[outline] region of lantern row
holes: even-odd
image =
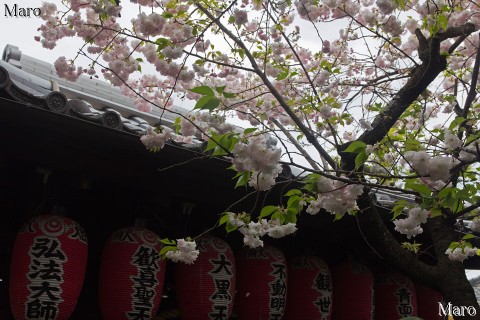
[[[376,275],[375,280],[368,267],[356,262],[346,262],[333,267],[332,272],[323,260],[314,256],[299,256],[287,261],[281,251],[270,245],[254,249],[245,248],[235,256],[229,245],[221,239],[206,235],[196,241],[200,255],[193,265],[175,263],[175,281],[178,305],[182,320],[228,320],[234,315],[241,320],[304,320],[394,320],[412,316],[418,316],[428,320],[443,319],[438,314],[438,305],[442,300],[441,295],[433,290],[414,284],[405,276],[395,273]],[[12,313],[16,320],[68,320],[74,311],[84,281],[87,257],[87,237],[81,226],[70,218],[55,216],[38,216],[23,226],[15,239],[10,276],[10,296]],[[153,320],[159,308],[165,278],[166,262],[160,258],[161,243],[159,236],[146,228],[132,227],[116,231],[109,237],[103,251],[100,269],[99,302],[103,320]]]

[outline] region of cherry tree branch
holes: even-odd
[[[449,28],[446,31],[438,34],[427,40],[420,32],[415,32],[420,41],[419,50],[419,55],[423,63],[412,70],[410,79],[407,82],[394,96],[383,111],[376,116],[372,124],[373,130],[365,131],[357,140],[372,145],[382,140],[400,117],[406,110],[426,89],[437,77],[440,73],[446,69],[447,64],[445,56],[440,54],[440,41],[453,37],[468,35],[474,32],[475,28],[473,24],[468,23],[462,26]],[[354,168],[354,162],[351,156],[349,157],[344,156],[343,158],[349,158],[349,164],[347,170]],[[342,152],[348,145],[347,143],[339,148]]]
[[[121,80],[123,84],[130,90],[138,97],[146,102],[151,104],[161,110],[162,110],[162,114],[158,120],[162,120],[163,114],[167,110],[171,113],[176,115],[186,120],[199,131],[209,139],[211,140],[219,147],[229,156],[233,156],[233,154],[219,142],[201,128],[189,117],[179,112],[172,109],[169,109],[165,106],[161,106],[153,102],[140,93],[120,77],[115,71],[104,65],[98,62],[95,62],[104,69],[109,71]],[[93,60],[90,56],[83,51],[79,52],[88,59]]]
[[[321,103],[320,97],[312,80],[304,64],[299,56],[297,51],[288,37],[283,30],[280,30],[280,33],[286,42],[299,64],[307,80],[318,103]],[[336,135],[337,136],[338,134],[328,119],[325,120],[331,132],[335,142],[338,146]],[[273,21],[274,23],[278,23],[272,15],[267,9],[266,11],[267,13]],[[265,5],[262,6],[266,9]]]
[[[319,174],[319,175],[330,179],[339,181],[343,182],[347,184],[356,184],[361,185],[372,188],[389,190],[392,191],[400,192],[404,194],[410,194],[419,197],[421,196],[419,192],[400,188],[387,185],[382,185],[374,183],[367,182],[363,180],[346,178],[342,176],[338,176],[333,174],[328,174],[322,171],[316,171],[296,163],[281,161],[280,163],[295,167],[304,170],[305,172],[309,172]],[[350,175],[353,172],[349,172]]]
[[[326,150],[321,145],[309,129],[304,125],[302,121],[293,111],[265,74],[261,69],[252,55],[241,39],[235,36],[235,35],[204,7],[200,3],[195,4],[210,20],[216,20],[216,23],[219,28],[223,32],[242,49],[244,50],[245,54],[256,73],[265,85],[276,99],[280,105],[294,122],[299,129],[305,136],[308,142],[312,144],[319,153],[321,157],[325,158],[325,159],[332,168],[337,168],[337,164]]]
[[[455,219],[467,214],[480,207],[480,201],[477,201],[477,202],[455,213],[454,213],[448,215],[452,217],[455,218]]]
[[[378,114],[372,124],[373,129],[363,133],[358,140],[370,145],[374,144],[382,140],[400,117],[407,109],[427,88],[447,66],[446,57],[440,54],[440,45],[441,41],[452,37],[467,36],[475,31],[475,27],[471,23],[460,27],[449,28],[444,33],[440,33],[427,40],[417,28],[416,34],[419,41],[419,54],[422,64],[413,68],[410,79],[394,96],[383,111]],[[450,265],[443,248],[436,248],[437,259],[443,264],[439,267],[430,266],[419,261],[416,256],[405,250],[398,242],[390,232],[376,208],[372,205],[372,201],[366,191],[357,201],[360,211],[368,211],[358,215],[359,224],[369,236],[369,241],[376,244],[376,248],[385,258],[394,263],[402,270],[408,271],[409,275],[418,280],[428,279],[431,287],[440,289],[435,281],[440,281],[439,276],[444,265]],[[355,177],[355,155],[340,152],[343,170],[352,171],[352,177]],[[339,151],[344,151],[348,144],[342,145]],[[432,239],[435,243],[439,239]],[[433,232],[433,237],[437,234]]]
[[[206,62],[212,63],[216,65],[227,67],[234,69],[245,70],[243,71],[252,72],[256,71],[252,69],[244,66],[238,65],[234,65],[227,63],[210,59],[204,56],[185,50],[182,50],[182,51],[190,56],[196,57],[205,61]]]
[[[318,170],[319,171],[320,169],[317,163],[312,159],[308,153],[298,142],[285,128],[282,124],[275,119],[272,119],[273,122],[282,132],[297,149],[301,154],[308,162],[312,167],[314,170]]]
[[[466,119],[468,116],[469,111],[472,104],[475,99],[477,92],[477,85],[479,73],[480,63],[480,47],[477,51],[477,52],[473,69],[472,73],[472,77],[470,87],[470,89],[467,96],[463,110],[462,116]],[[480,33],[479,35],[479,40],[480,38]]]
[[[385,224],[380,214],[367,193],[365,193],[359,197],[357,203],[361,211],[369,211],[367,212],[362,212],[357,215],[357,221],[364,234],[367,235],[367,239],[369,243],[375,243],[375,248],[384,258],[393,263],[401,270],[405,271],[416,280],[426,281],[427,280],[433,280],[428,284],[432,287],[436,288],[435,278],[439,277],[437,270],[434,266],[429,265],[418,260],[417,256],[403,248],[388,229]]]

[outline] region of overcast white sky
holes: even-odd
[[[6,6],[12,9],[16,3],[18,7],[30,7],[32,8],[41,7],[43,0],[37,0],[22,1],[18,0],[0,0],[0,49],[2,53],[6,45],[10,44],[18,46],[22,52],[26,54],[48,62],[53,63],[58,56],[65,55],[65,52],[75,52],[71,43],[69,49],[68,44],[61,44],[59,47],[52,51],[43,48],[40,43],[34,40],[34,36],[39,35],[37,28],[42,24],[43,20],[40,18],[33,16],[29,18],[18,18],[6,16]],[[52,2],[61,4],[59,0],[53,0]]]

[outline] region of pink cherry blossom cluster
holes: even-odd
[[[212,113],[204,112],[196,112],[191,114],[190,121],[183,121],[181,124],[182,135],[188,135],[194,131],[194,135],[199,135],[208,132],[214,132],[218,134],[223,134],[235,131],[236,127],[230,123],[226,122],[226,117],[221,115]],[[209,138],[203,137],[205,141]],[[193,126],[194,123],[196,126],[194,129]]]
[[[263,242],[260,238],[267,235],[273,238],[280,238],[294,233],[297,229],[295,223],[290,223],[282,224],[276,219],[271,220],[261,219],[257,222],[251,221],[247,223],[244,221],[245,217],[229,211],[228,216],[229,222],[232,226],[237,227],[239,231],[244,236],[243,243],[251,248],[263,247]]]
[[[238,132],[234,126],[227,124],[225,114],[233,114],[254,126],[293,133],[296,147],[308,144],[299,130],[298,121],[302,122],[322,145],[339,146],[343,141],[352,141],[366,131],[375,130],[369,119],[374,119],[397,92],[420,62],[417,27],[427,39],[434,30],[463,25],[469,22],[480,28],[478,1],[458,0],[454,6],[442,0],[421,1],[369,0],[305,0],[268,2],[244,0],[232,3],[228,8],[219,2],[206,9],[211,15],[205,14],[198,2],[182,0],[133,0],[139,9],[126,28],[118,17],[122,8],[111,1],[89,0],[64,0],[67,12],[60,12],[55,5],[45,3],[42,7],[43,24],[36,39],[46,48],[52,49],[59,40],[68,37],[79,37],[86,43],[79,54],[88,56],[92,62],[88,68],[76,67],[74,63],[63,56],[55,62],[58,75],[74,82],[83,72],[93,77],[100,65],[104,77],[130,96],[139,110],[149,113],[153,107],[170,108],[178,98],[196,101],[203,96],[191,90],[199,85],[211,87],[220,103],[214,112],[191,113],[180,118],[180,137],[167,128],[149,128],[142,141],[149,150],[162,149],[169,138],[189,143],[195,138],[208,140],[211,135]],[[417,172],[422,183],[437,191],[445,187],[451,177],[450,170],[461,161],[467,164],[477,160],[478,148],[476,144],[464,142],[455,134],[445,129],[443,143],[431,131],[444,130],[431,124],[441,111],[454,117],[456,102],[462,100],[460,92],[467,93],[477,50],[480,45],[477,33],[470,35],[451,55],[446,52],[456,39],[442,41],[440,49],[448,61],[448,70],[439,77],[438,91],[431,86],[418,98],[390,131],[396,149],[384,145],[368,146],[366,151],[373,163],[372,172],[384,175],[403,169],[397,163]],[[249,185],[259,190],[269,190],[282,170],[279,163],[282,152],[268,146],[264,135],[252,135],[241,138],[234,148],[232,162],[237,171],[251,173]],[[363,191],[363,186],[320,177],[317,184],[318,194],[308,201],[307,213],[316,214],[322,209],[338,216],[356,210],[356,199]],[[245,244],[255,247],[263,244],[260,237],[266,234],[277,236],[294,232],[295,225],[281,225],[274,221],[248,222],[232,218],[231,224],[239,228],[244,235]],[[395,220],[396,229],[410,237],[419,233],[426,217],[423,209],[414,208],[409,211],[407,218]],[[414,131],[425,146],[425,151],[409,151],[401,155],[403,137]],[[318,30],[318,46],[310,40],[316,34],[295,20],[299,17],[308,21]],[[346,22],[336,33],[324,33],[339,18]],[[480,109],[472,105],[468,119],[480,117]],[[238,38],[232,40],[223,27]],[[384,158],[374,160],[377,152]]]
[[[477,158],[478,154],[478,145],[474,144],[466,147],[461,150],[458,157],[461,161],[465,161],[469,162],[474,160]]]
[[[72,62],[68,62],[65,57],[61,56],[63,57],[58,58],[55,63],[54,65],[59,76],[64,78],[70,81],[75,81],[77,80],[79,76],[83,74],[83,71],[81,67],[74,67],[76,66]]]
[[[177,239],[176,250],[171,250],[166,252],[166,257],[174,262],[182,262],[186,264],[192,264],[197,259],[199,255],[199,251],[196,247],[195,241],[190,241],[183,239]]]
[[[170,128],[161,126],[163,127],[156,129],[152,127],[148,127],[147,134],[141,137],[141,141],[147,149],[154,151],[158,151],[164,147],[166,141],[172,138],[173,132]]]
[[[52,49],[56,46],[56,42],[60,39],[66,37],[70,37],[75,35],[75,31],[71,30],[68,26],[65,25],[57,26],[58,19],[54,15],[57,11],[56,5],[51,3],[43,3],[41,8],[42,12],[42,19],[46,20],[45,24],[41,25],[38,29],[42,35],[34,37],[36,41],[40,41],[45,48]]]
[[[472,221],[469,226],[470,229],[475,232],[480,232],[480,217],[479,219],[478,217],[473,220]]]
[[[282,151],[278,148],[274,148],[267,145],[267,137],[264,135],[255,135],[247,138],[248,141],[241,141],[237,143],[232,151],[234,156],[232,162],[236,170],[242,172],[251,172],[251,178],[249,182],[249,185],[261,191],[268,190],[275,183],[275,179],[282,170],[282,168],[279,164]]]
[[[462,145],[462,141],[458,138],[458,136],[452,133],[448,130],[445,130],[444,139],[444,143],[447,148],[453,150],[458,148]]]
[[[156,75],[151,75],[147,74],[137,80],[130,80],[125,84],[121,84],[122,93],[131,98],[138,110],[145,112],[150,112],[154,106],[161,108],[170,108],[173,104],[173,99],[170,98],[170,91],[166,83],[162,81],[160,81]]]
[[[323,176],[318,179],[317,186],[318,194],[316,199],[310,201],[306,210],[309,214],[314,215],[318,213],[322,209],[323,209],[330,213],[341,217],[348,212],[352,212],[358,208],[356,203],[357,197],[363,193],[363,186],[359,184],[348,184],[338,180],[334,180]]]
[[[421,175],[429,175],[431,180],[436,181],[440,180],[446,182],[447,182],[451,175],[449,170],[454,167],[459,162],[452,157],[442,156],[431,156],[425,151],[407,151],[404,155],[404,157],[416,172]]]
[[[450,260],[462,262],[469,257],[475,256],[477,254],[478,248],[465,246],[465,247],[448,248],[445,253],[446,254],[447,254]]]
[[[410,239],[413,235],[413,237],[423,232],[423,228],[420,225],[427,222],[428,214],[427,210],[423,209],[419,207],[414,207],[409,210],[407,218],[400,219],[396,219],[392,222],[395,224],[395,230],[405,235]]]

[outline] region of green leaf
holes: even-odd
[[[401,10],[405,10],[406,6],[406,0],[394,0],[394,2],[398,8],[399,7]]]
[[[300,212],[303,208],[303,206],[299,203],[301,202],[303,198],[297,195],[294,195],[290,197],[287,202],[287,209],[293,209],[297,212]]]
[[[238,49],[238,52],[241,58],[244,59],[245,57],[245,50],[243,49]]]
[[[417,140],[409,139],[407,141],[406,140],[404,145],[405,149],[405,153],[407,151],[419,151],[421,147],[421,143]]]
[[[220,102],[220,101],[217,97],[213,96],[207,96],[205,95],[197,101],[196,105],[195,105],[194,109],[207,110],[212,111],[219,106]]]
[[[357,169],[363,165],[366,161],[368,159],[368,155],[364,152],[359,152],[355,159],[355,168]]]
[[[218,144],[213,154],[215,156],[227,155],[228,151],[232,151],[235,145],[238,141],[239,139],[237,135],[232,133],[229,133],[219,136],[220,139],[217,138]]]
[[[161,51],[162,50],[166,47],[171,45],[172,43],[169,39],[165,38],[157,38],[155,41],[155,42],[157,45],[157,52]]]
[[[466,240],[475,238],[476,237],[472,234],[467,234],[461,238],[463,239],[461,240]]]
[[[480,138],[480,133],[475,133],[477,134],[470,134],[467,138],[465,142],[465,145],[467,145],[476,140]],[[480,104],[478,107],[480,108]]]
[[[166,245],[175,245],[176,243],[176,241],[168,239],[169,238],[163,238],[165,239],[161,239],[160,242]]]
[[[414,241],[414,243],[407,242],[403,242],[401,246],[407,250],[414,252],[415,254],[418,253],[421,247],[421,244]],[[408,318],[403,318],[400,320],[405,320]],[[417,319],[416,317],[415,319]]]
[[[204,152],[211,151],[209,150],[213,150],[218,146],[217,143],[213,140],[215,139],[209,139],[207,143],[207,147],[206,145]]]
[[[443,199],[451,196],[456,192],[459,190],[456,188],[443,188],[438,194],[438,198],[442,200]]]
[[[285,195],[287,197],[289,197],[295,195],[301,195],[303,194],[301,190],[297,189],[292,189],[288,191]]]
[[[200,86],[190,89],[191,93],[192,92],[206,96],[213,97],[215,96],[213,89],[207,86]]]
[[[459,243],[457,242],[453,242],[449,245],[449,249],[453,250],[458,247],[459,247]]]
[[[276,211],[278,210],[277,206],[273,206],[271,205],[263,207],[260,213],[259,219],[270,216],[271,215]]]
[[[100,13],[99,16],[102,21],[104,21],[108,19],[108,14],[104,12],[105,13]]]
[[[455,129],[457,127],[466,120],[464,119],[466,118],[461,117],[457,117],[450,123],[449,128],[450,132],[451,131]]]
[[[236,97],[236,94],[227,92],[224,92],[222,93],[224,97],[228,99]]]
[[[224,90],[226,86],[224,85],[225,86],[215,87],[215,92],[216,90],[219,94],[223,94]]]
[[[228,222],[229,220],[229,218],[228,213],[225,213],[222,217],[219,222],[219,225],[222,225]]]
[[[288,77],[289,73],[288,70],[283,72],[282,72],[277,76],[276,80],[279,81],[284,79]]]
[[[238,133],[228,133],[221,135],[215,133],[211,133],[211,137],[208,141],[204,151],[207,152],[214,149],[212,156],[219,156],[226,155],[230,150],[231,152],[239,140]],[[233,178],[239,177],[242,174],[240,173]]]
[[[176,249],[176,247],[174,246],[164,246],[160,251],[160,255],[162,256],[166,256],[164,255],[169,251],[175,251]]]
[[[432,208],[428,211],[430,211],[430,218],[432,218],[442,215],[442,212],[440,208]]]
[[[176,133],[178,134],[181,128],[181,117],[177,117],[175,120],[174,124],[175,130]]]
[[[285,219],[285,223],[296,223],[297,221],[297,214],[290,209],[288,209],[286,215],[284,215]]]
[[[409,207],[410,205],[410,203],[408,201],[404,200],[401,200],[397,201],[392,209],[393,215],[392,221],[393,220],[394,220],[403,213],[404,209]]]
[[[313,174],[309,174],[302,182],[305,184],[303,188],[304,189],[311,192],[317,192],[318,190],[317,183],[320,177],[320,175],[315,173],[311,173]]]
[[[364,142],[360,141],[355,141],[351,143],[343,152],[352,153],[356,153],[358,154],[365,151],[366,149],[366,145]]]
[[[284,224],[285,222],[285,215],[282,213],[278,211],[275,211],[271,216],[271,220],[278,220],[280,224]]]
[[[237,227],[233,226],[230,222],[227,222],[225,229],[226,229],[227,233],[229,233],[233,231],[237,230]]]
[[[238,179],[236,184],[235,187],[236,188],[247,185],[250,179],[251,173],[249,172],[244,172]]]
[[[430,197],[431,195],[431,190],[426,185],[419,183],[418,183],[414,180],[407,180],[406,185],[405,183],[406,188],[408,188],[414,191],[415,191],[419,192],[421,196],[426,197]]]
[[[448,17],[444,14],[439,14],[437,20],[437,25],[439,30],[445,30],[447,29],[448,21]]]
[[[244,130],[243,134],[246,135],[247,135],[256,131],[257,131],[257,128],[248,128]]]

